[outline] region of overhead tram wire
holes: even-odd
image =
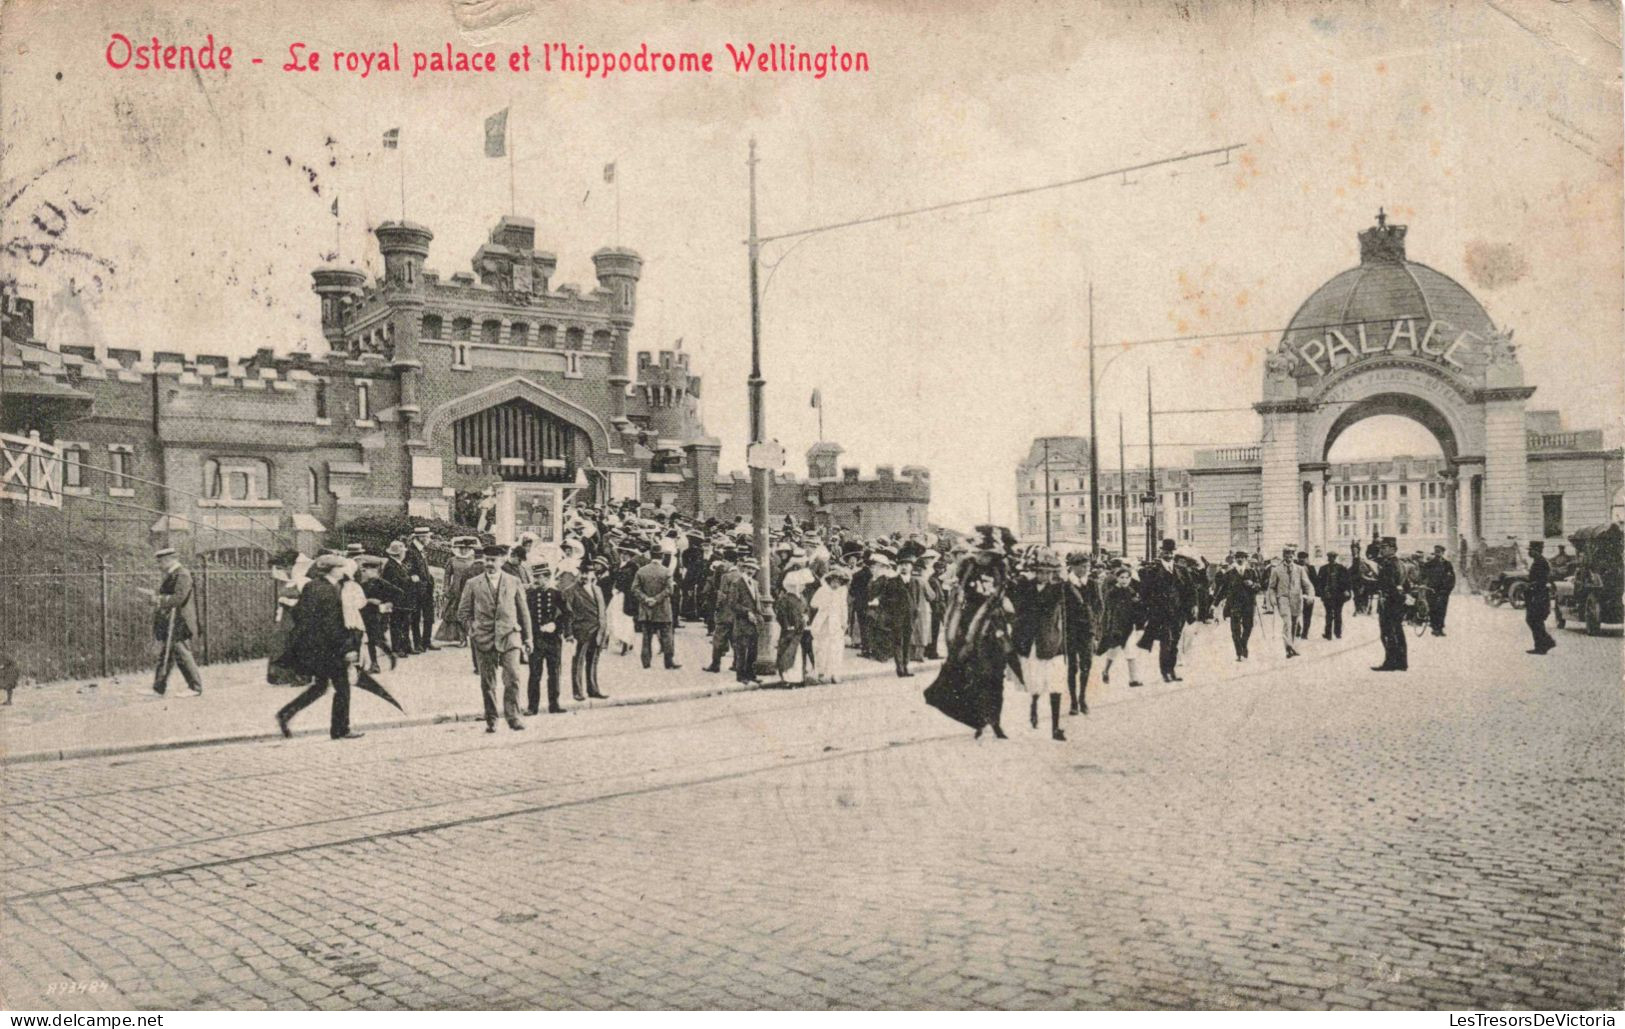
[[[1161,166],[1181,163],[1208,156],[1223,155],[1227,164],[1231,152],[1248,146],[1244,143],[1207,149],[1089,174],[1065,180],[1003,191],[913,208],[904,209],[838,222],[757,237],[758,246],[777,241],[877,223],[1058,189],[1131,173]]]

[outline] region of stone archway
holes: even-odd
[[[1405,257],[1406,226],[1389,225],[1380,214],[1376,226],[1359,233],[1361,263],[1329,280],[1303,303],[1264,366],[1264,401],[1254,406],[1264,420],[1260,446],[1262,523],[1266,550],[1291,542],[1307,547],[1327,544],[1326,520],[1311,517],[1324,509],[1329,447],[1351,425],[1377,414],[1404,414],[1431,430],[1450,465],[1453,520],[1471,544],[1526,537],[1531,530],[1524,407],[1535,388],[1526,386],[1510,333],[1499,330],[1468,291],[1446,275]]]
[[[432,444],[437,433],[444,434],[456,420],[515,399],[522,399],[544,412],[572,425],[584,433],[594,454],[600,462],[607,455],[622,453],[610,429],[594,412],[559,395],[522,376],[510,378],[449,400],[430,411],[421,422],[421,438],[413,443],[420,445]]]

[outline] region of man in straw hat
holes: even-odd
[[[153,689],[159,696],[165,693],[171,669],[178,664],[183,678],[194,694],[203,693],[202,678],[188,644],[198,634],[191,574],[181,563],[174,549],[166,547],[156,551],[154,555],[165,577],[156,592],[145,591],[155,604],[154,623],[155,649],[159,650]]]

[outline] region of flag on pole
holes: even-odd
[[[614,183],[616,172],[616,165],[613,161],[603,166],[603,180],[605,184]]]
[[[398,149],[399,133],[399,128],[393,128],[384,132],[383,141],[383,145],[385,149]]]
[[[817,388],[812,391],[810,407],[821,409],[822,405],[821,390]]]
[[[508,107],[486,118],[484,125],[485,135],[485,156],[494,158],[506,156],[507,150],[506,129],[507,125]]]

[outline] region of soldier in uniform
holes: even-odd
[[[1447,611],[1451,594],[1456,584],[1456,576],[1453,566],[1446,556],[1446,548],[1436,544],[1432,557],[1422,567],[1423,580],[1429,591],[1429,610],[1432,636],[1444,636]]]
[[[733,594],[743,573],[731,559],[735,556],[732,550],[720,551],[713,569],[715,584],[710,590],[710,618],[712,630],[712,655],[710,664],[704,667],[706,671],[716,673],[721,671],[721,660],[728,655],[732,643],[733,629]]]
[[[189,688],[196,694],[204,692],[201,676],[188,644],[197,634],[193,584],[189,570],[182,565],[173,548],[161,548],[154,554],[165,576],[156,593],[149,593],[156,606],[154,617],[154,641],[160,649],[153,688],[157,694],[164,695],[172,667],[178,665]]]
[[[1533,648],[1527,652],[1534,655],[1543,655],[1556,647],[1556,642],[1547,632],[1544,624],[1550,612],[1551,595],[1550,590],[1551,569],[1543,553],[1543,541],[1535,540],[1528,543],[1528,552],[1531,562],[1528,577],[1525,612],[1526,622],[1533,636]]]
[[[1384,649],[1384,662],[1373,671],[1404,671],[1408,669],[1408,652],[1404,629],[1405,610],[1410,601],[1405,589],[1404,574],[1397,556],[1397,540],[1393,537],[1384,537],[1381,542],[1378,564],[1376,591],[1378,606],[1379,631]]]

